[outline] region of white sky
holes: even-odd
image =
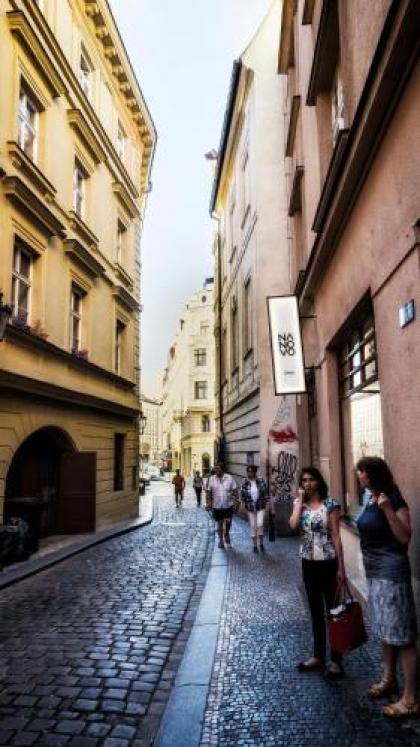
[[[193,292],[200,288],[206,277],[213,275],[211,248],[213,226],[208,213],[211,184],[210,168],[204,158],[205,152],[218,147],[233,60],[239,56],[251,38],[267,10],[270,0],[110,0],[110,4],[157,129],[158,141],[152,175],[153,190],[149,198],[142,244],[142,298],[144,310],[142,320],[142,391],[149,396],[158,396],[168,348],[176,330],[184,306]]]

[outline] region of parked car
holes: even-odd
[[[161,478],[160,470],[157,466],[148,464],[144,466],[144,470],[143,470],[146,475],[149,475],[151,480],[160,480]]]

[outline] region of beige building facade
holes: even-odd
[[[143,425],[141,417],[140,422],[140,448],[139,448],[142,464],[149,463],[161,467],[162,448],[161,405],[160,400],[141,395],[141,407],[143,419]]]
[[[138,424],[139,402],[138,378],[140,287],[140,244],[143,216],[156,135],[154,126],[106,0],[23,0],[19,3],[6,0],[0,4],[0,65],[2,72],[2,106],[0,116],[0,228],[1,236],[0,291],[12,314],[0,347],[0,512],[5,520],[32,500],[42,502],[42,533],[87,531],[138,513]]]
[[[277,72],[278,32],[281,16],[281,2],[273,1],[266,17],[246,50],[234,64],[215,172],[211,202],[211,214],[219,223],[214,247],[216,291],[215,295],[216,381],[217,423],[220,455],[228,471],[240,481],[245,476],[247,464],[258,464],[262,476],[277,484],[281,466],[280,451],[272,437],[277,428],[294,433],[293,462],[296,473],[296,450],[295,399],[275,397],[267,308],[267,297],[290,294],[290,268],[283,151],[284,147],[283,100],[285,81]]]
[[[184,310],[178,331],[168,353],[167,365],[164,373],[162,391],[162,443],[166,466],[173,469],[180,468],[185,476],[190,476],[194,471],[207,472],[213,463],[215,432],[214,403],[214,381],[215,373],[213,329],[214,325],[213,308],[213,279],[208,279],[202,288],[193,295]]]
[[[279,70],[287,84],[285,103],[287,126],[285,153],[288,178],[288,206],[292,253],[293,286],[299,299],[308,379],[308,396],[299,409],[299,431],[304,460],[320,466],[333,492],[343,503],[342,535],[347,566],[352,579],[362,592],[366,591],[355,520],[361,509],[361,497],[356,486],[354,465],[361,455],[380,455],[388,462],[411,511],[413,530],[411,549],[414,587],[420,602],[420,504],[418,496],[418,425],[420,414],[419,341],[420,267],[418,176],[420,165],[420,70],[419,56],[420,20],[418,2],[383,0],[374,3],[312,0],[288,0],[284,4],[279,53]]]

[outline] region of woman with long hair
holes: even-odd
[[[299,672],[307,672],[324,667],[326,652],[326,628],[325,621],[326,613],[333,607],[338,584],[345,580],[344,560],[339,528],[340,505],[334,499],[328,496],[328,486],[319,470],[311,466],[302,469],[299,480],[298,495],[294,502],[293,511],[289,522],[292,529],[300,529],[302,537],[301,551],[303,580],[307,596],[312,621],[313,637],[313,656],[298,665]],[[331,650],[331,661],[327,667],[326,673],[329,678],[336,679],[343,676],[340,653]]]
[[[411,580],[411,572],[408,554],[411,530],[409,509],[396,484],[390,469],[384,460],[378,457],[364,457],[358,461],[356,467],[359,484],[366,492],[368,499],[357,523],[361,541],[361,547],[369,591],[369,606],[372,628],[383,643],[383,677],[369,688],[368,693],[377,698],[392,694],[396,684],[396,663],[399,655],[404,681],[403,693],[399,700],[384,707],[383,713],[391,718],[401,718],[413,715],[420,715],[420,703],[416,698],[416,679],[418,668],[418,652],[416,647],[417,625]]]

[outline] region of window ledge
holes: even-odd
[[[14,167],[20,170],[31,182],[41,194],[43,199],[47,202],[53,202],[57,191],[35,163],[21,148],[17,142],[8,140],[7,145],[8,152]]]

